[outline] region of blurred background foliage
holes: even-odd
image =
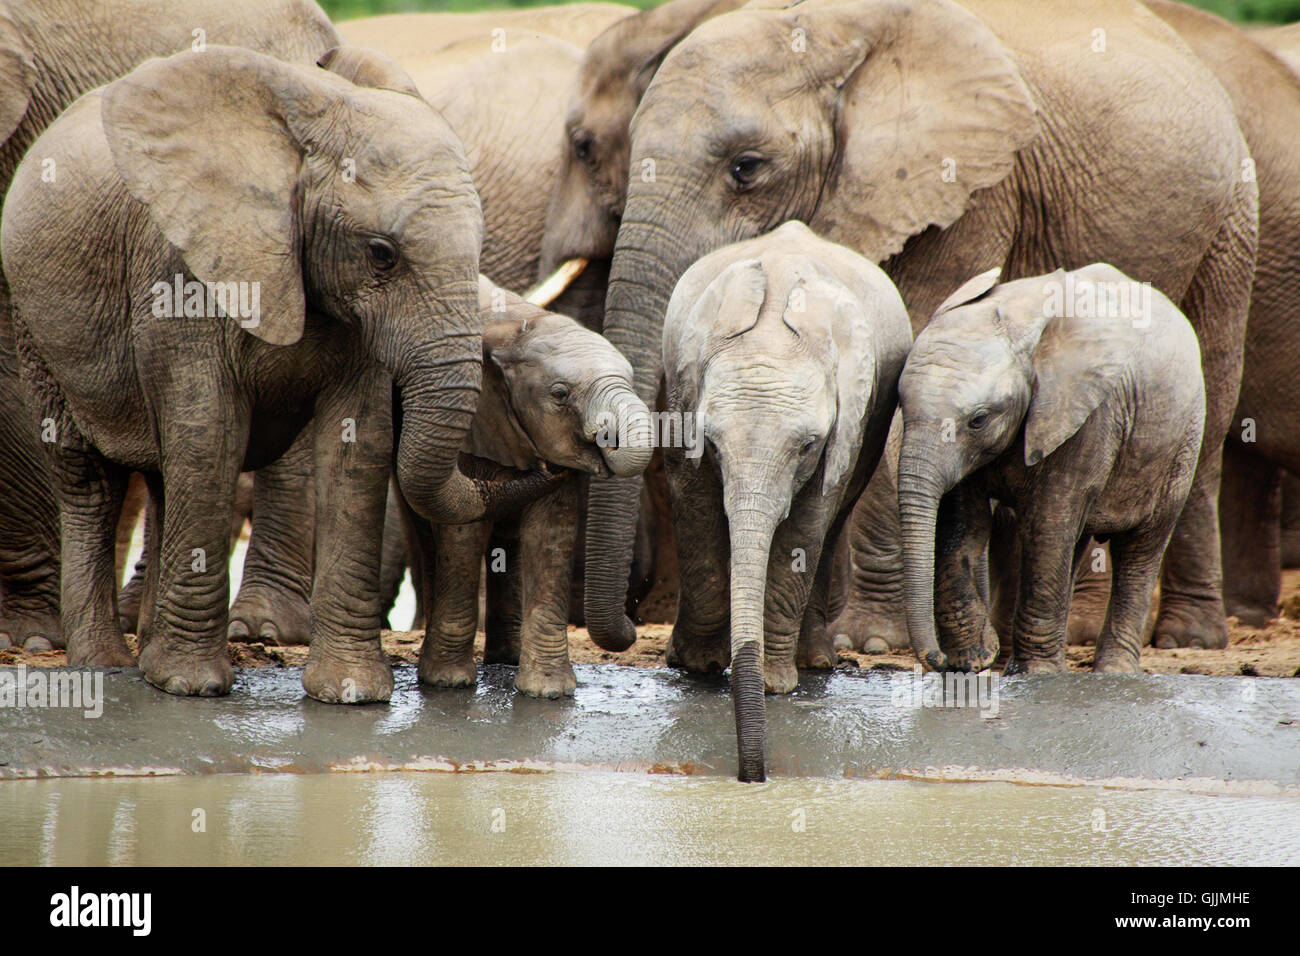
[[[385,13],[428,11],[460,12],[551,5],[564,0],[318,0],[333,20],[341,20]],[[1229,19],[1244,22],[1262,22],[1287,23],[1300,20],[1300,0],[1193,0],[1194,4]],[[654,7],[663,0],[616,0],[632,6],[643,7]]]

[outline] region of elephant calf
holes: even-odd
[[[730,662],[742,780],[764,780],[764,690],[787,694],[797,685],[796,648],[827,666],[836,659],[824,633],[831,560],[820,561],[824,543],[835,534],[879,460],[896,404],[896,383],[912,339],[907,312],[898,293],[882,270],[857,254],[816,237],[803,223],[790,222],[767,235],[718,250],[695,263],[678,283],[668,307],[663,346],[670,416],[681,415],[684,435],[702,435],[703,443],[663,443],[679,551],[680,595],[668,660],[693,670],[721,669]]]
[[[1205,393],[1197,339],[1186,317],[1164,296],[1106,264],[998,284],[998,269],[971,279],[942,304],[911,350],[899,386],[904,428],[898,483],[904,547],[908,621],[915,655],[931,668],[983,669],[997,657],[998,643],[988,622],[985,553],[992,523],[991,499],[1013,509],[1020,561],[1008,673],[1062,670],[1074,571],[1086,555],[1089,536],[1109,541],[1114,583],[1093,669],[1100,671],[1136,671],[1143,628],[1165,550],[1192,483],[1205,419]]]
[[[650,448],[619,448],[617,436],[645,426],[650,413],[632,390],[632,370],[626,359],[603,337],[567,317],[544,311],[481,277],[480,306],[483,317],[483,388],[465,448],[483,470],[531,469],[539,462],[590,474],[638,475],[649,462]],[[518,633],[507,637],[519,664],[515,687],[531,696],[554,698],[572,695],[577,684],[568,656],[567,626],[574,545],[577,533],[580,484],[575,474],[553,493],[526,506],[519,517],[522,606]],[[442,687],[471,687],[477,678],[472,646],[478,623],[479,567],[494,526],[492,522],[434,525],[408,514],[420,552],[418,566],[427,617],[418,675],[423,682]],[[488,555],[491,573],[507,573],[498,563],[505,556]],[[495,656],[513,659],[509,647]]]

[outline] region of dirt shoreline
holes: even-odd
[[[1246,627],[1229,618],[1229,646],[1219,650],[1143,648],[1141,666],[1145,673],[1214,676],[1300,677],[1300,570],[1284,572],[1281,608],[1282,615],[1260,628]],[[666,667],[665,651],[671,632],[670,624],[648,624],[638,627],[638,640],[626,653],[605,652],[590,641],[584,628],[569,627],[570,656],[574,663],[654,668]],[[284,647],[253,644],[231,644],[231,660],[237,666],[260,667],[305,666],[307,647]],[[839,667],[886,670],[909,670],[916,664],[910,652],[872,655],[841,651]],[[423,635],[421,631],[383,631],[383,646],[395,663],[417,661]],[[66,665],[66,653],[60,650],[32,654],[15,648],[0,649],[0,666],[58,667]],[[1070,671],[1088,671],[1092,665],[1094,647],[1067,647],[1067,662]],[[483,633],[476,636],[476,657],[482,661]],[[135,638],[128,636],[128,643],[136,650]]]

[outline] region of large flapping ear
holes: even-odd
[[[709,341],[741,334],[756,323],[766,295],[766,276],[759,260],[751,258],[734,262],[715,275],[716,266],[706,258],[687,270],[675,289],[666,311],[663,350],[664,367],[683,407],[694,410],[698,399],[698,387],[704,371]]]
[[[387,90],[423,98],[415,83],[402,67],[383,53],[367,47],[343,44],[327,50],[317,61],[318,66],[338,75],[358,86]]]
[[[302,152],[311,127],[339,98],[338,90],[302,69],[248,50],[211,45],[205,50],[152,60],[105,88],[100,109],[104,130],[117,168],[132,196],[147,207],[152,220],[182,255],[191,274],[206,283],[249,282],[259,290],[260,314],[240,322],[250,333],[271,344],[293,344],[302,336],[305,306],[298,247],[296,191]]]
[[[1123,384],[1125,370],[1130,366],[1140,345],[1140,334],[1131,316],[1105,317],[1109,311],[1103,302],[1097,310],[1099,317],[1080,317],[1072,314],[1045,318],[1032,357],[1036,387],[1026,416],[1024,446],[1026,465],[1037,465],[1078,431],[1093,412]],[[1075,272],[1075,281],[1081,285],[1086,281]]]
[[[932,226],[947,227],[963,215],[974,192],[1002,181],[1012,171],[1017,155],[1038,133],[1034,101],[1002,43],[982,21],[949,0],[848,0],[837,2],[800,4],[772,15],[803,31],[812,74],[823,87],[833,110],[838,159],[811,225],[821,236],[846,242],[876,263],[900,251],[907,239]]]
[[[30,100],[34,78],[34,67],[29,48],[21,31],[10,15],[9,4],[0,1],[0,141],[7,140],[15,131],[25,116]]]

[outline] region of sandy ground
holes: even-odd
[[[1142,668],[1147,673],[1228,676],[1300,677],[1300,570],[1284,572],[1281,616],[1262,628],[1243,627],[1230,618],[1230,644],[1222,650],[1171,649],[1143,648]],[[570,655],[575,663],[607,663],[638,667],[665,667],[664,654],[672,625],[650,624],[638,627],[639,639],[630,650],[617,654],[601,650],[588,639],[585,629],[570,627]],[[282,647],[246,644],[231,646],[232,661],[239,666],[301,666],[306,663],[306,647]],[[915,662],[909,652],[875,656],[850,652],[841,653],[840,668],[911,669]],[[383,631],[384,648],[397,661],[414,662],[418,657],[422,632]],[[63,651],[30,654],[14,648],[0,649],[0,665],[61,666],[67,662]],[[1092,664],[1093,647],[1069,647],[1066,652],[1070,670],[1087,670]],[[475,646],[481,659],[484,636],[480,632]],[[127,638],[134,648],[134,638]]]

